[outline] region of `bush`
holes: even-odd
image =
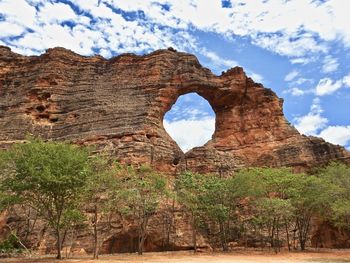
[[[8,255],[22,253],[23,251],[23,249],[20,244],[18,238],[15,234],[11,233],[5,240],[0,243],[0,255]]]

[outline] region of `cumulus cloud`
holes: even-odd
[[[0,14],[1,14],[5,17],[5,21],[0,22],[0,23],[4,23],[7,22],[16,25],[20,26],[25,29],[26,28],[35,28],[36,13],[37,13],[35,7],[31,5],[24,0],[4,0],[0,2]]]
[[[298,78],[294,80],[289,83],[291,85],[299,85],[309,82],[309,83],[313,83],[314,82],[313,79],[303,78]]]
[[[333,93],[338,90],[342,87],[342,80],[333,81],[332,79],[328,78],[324,78],[320,80],[316,88],[316,95],[321,96],[328,95]]]
[[[299,74],[300,73],[296,70],[294,70],[292,71],[285,76],[284,80],[288,82],[291,81],[296,78]]]
[[[327,126],[328,119],[322,116],[323,111],[320,105],[320,98],[315,98],[311,106],[310,111],[307,115],[295,118],[293,120],[296,127],[300,133],[307,135],[317,136],[322,138],[328,142],[344,146],[349,150],[350,144],[350,125],[343,125]]]
[[[14,24],[6,21],[1,23],[0,24],[0,28],[1,36],[4,38],[21,35],[22,34],[25,32],[25,28],[24,27],[17,24]]]
[[[257,34],[264,33],[268,35],[263,36],[269,38],[268,34],[275,34],[272,41],[278,43],[282,43],[286,41],[292,43],[307,43],[312,46],[318,44],[310,40],[317,37],[324,40],[333,40],[339,37],[346,43],[350,38],[350,34],[347,29],[348,14],[344,11],[349,9],[350,5],[347,1],[337,0],[330,0],[325,2],[304,0],[292,1],[279,0],[273,1],[241,0],[231,1],[231,7],[223,9],[221,1],[193,0],[173,0],[145,1],[138,0],[130,1],[125,1],[109,0],[108,2],[115,7],[120,8],[126,11],[134,11],[143,10],[149,19],[155,21],[160,21],[165,24],[175,27],[175,26],[183,28],[192,26],[202,30],[212,31],[227,34],[232,34],[244,36],[251,36],[255,39],[262,38]],[[296,49],[302,45],[298,44],[294,51],[300,52]],[[291,37],[289,40],[285,37],[287,34]],[[279,39],[278,35],[282,37],[283,41]],[[168,8],[163,8],[165,4]]]
[[[329,73],[333,72],[337,70],[339,66],[338,60],[329,55],[328,55],[324,58],[323,62],[322,71],[324,73]]]
[[[343,78],[343,84],[348,87],[350,87],[350,74],[346,76]]]
[[[234,60],[229,59],[225,59],[219,56],[219,55],[212,51],[207,50],[206,48],[201,48],[200,51],[201,54],[209,59],[214,67],[219,69],[222,70],[229,68],[231,68],[238,65],[238,62]]]
[[[256,82],[259,83],[263,83],[264,81],[264,77],[261,75],[248,69],[246,71],[247,76],[253,79],[255,83]]]
[[[83,55],[91,55],[97,52],[104,56],[109,57],[117,53],[133,52],[137,53],[146,52],[156,49],[172,46],[180,50],[192,50],[196,47],[195,38],[188,32],[173,29],[169,26],[142,20],[137,17],[130,19],[125,18],[122,14],[115,12],[107,1],[89,1],[77,0],[69,4],[35,0],[30,1],[18,0],[5,0],[0,3],[0,14],[3,14],[4,20],[0,22],[1,33],[0,38],[16,52],[28,55],[38,54],[51,47],[60,46],[70,49]],[[71,6],[74,6],[74,11]]]
[[[342,41],[345,46],[350,47],[349,16],[345,10],[350,9],[350,1],[337,0],[321,1],[311,1],[307,0],[289,1],[281,0],[271,1],[243,0],[231,1],[231,6],[223,7],[221,1],[193,0],[124,1],[112,0],[93,0],[89,1],[79,0],[65,3],[39,0],[2,0],[0,4],[0,13],[4,15],[5,20],[0,22],[0,29],[8,28],[5,23],[12,24],[13,30],[8,29],[2,30],[2,37],[15,36],[26,38],[23,42],[7,39],[6,43],[19,51],[37,53],[55,45],[62,45],[75,51],[87,54],[100,50],[102,55],[109,55],[113,52],[143,52],[165,47],[172,46],[180,50],[199,50],[192,32],[196,30],[218,33],[230,40],[237,36],[247,37],[254,44],[278,54],[290,57],[292,63],[308,63],[312,60],[313,54],[326,53],[329,49],[329,42],[338,40]],[[70,28],[62,26],[62,21],[71,21],[85,28],[79,30],[90,36],[81,40],[72,41],[68,35],[77,38],[81,36]],[[324,65],[324,72],[335,70],[337,62]],[[47,33],[53,25],[64,27],[55,31],[55,35]],[[91,31],[99,31],[100,35],[92,36]],[[232,62],[224,60],[221,64],[226,65]],[[213,54],[207,53],[214,60]],[[34,47],[31,43],[40,44]],[[69,41],[60,41],[61,38]],[[123,16],[123,12],[129,15]],[[75,6],[74,11],[71,6]]]
[[[215,129],[215,118],[204,118],[206,119],[190,120],[180,120],[171,122],[166,120],[163,121],[164,128],[169,134],[177,143],[182,150],[186,152],[194,147],[201,146],[211,139],[213,133]]]
[[[314,92],[311,90],[304,90],[297,87],[293,87],[293,88],[288,89],[282,92],[286,94],[291,94],[293,96],[300,96],[310,93]]]
[[[309,52],[314,53],[321,52],[326,53],[328,49],[325,45],[317,42],[313,37],[309,36],[304,36],[295,38],[295,40],[291,40],[291,37],[288,35],[281,36],[280,34],[264,34],[256,38],[254,38],[253,43],[263,48],[274,52],[281,55],[292,57],[299,57],[303,56]]]
[[[315,59],[314,57],[299,57],[295,58],[291,58],[290,61],[293,64],[299,64],[304,65],[312,62],[316,60]]]
[[[60,23],[66,21],[78,21],[83,17],[84,19],[84,16],[80,16],[76,15],[72,8],[69,5],[61,3],[53,3],[47,2],[41,7],[39,12],[38,13],[38,19],[39,19],[44,22],[53,23]],[[85,23],[88,23],[90,19],[87,17],[85,17]]]
[[[346,145],[350,144],[350,126],[328,126],[328,127],[321,131],[319,135],[319,136],[323,138],[327,141],[334,144],[345,145]]]
[[[301,133],[307,135],[317,135],[318,131],[324,128],[328,122],[328,121],[329,120],[321,115],[323,111],[320,105],[320,101],[319,98],[315,98],[311,106],[310,111],[308,114],[303,116],[294,118],[294,123],[297,130]]]

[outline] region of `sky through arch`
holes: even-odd
[[[165,115],[163,121],[164,128],[168,133],[177,143],[181,149],[185,152],[195,147],[204,145],[209,140],[210,140],[215,129],[215,114],[208,101],[196,93],[189,93],[179,97],[176,102],[172,107]]]

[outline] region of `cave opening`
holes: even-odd
[[[193,92],[179,96],[178,98],[169,111],[164,115],[163,122],[163,126],[172,139],[176,142],[183,152],[186,152],[195,147],[202,146],[210,140],[215,130],[216,115],[208,101],[197,93]]]

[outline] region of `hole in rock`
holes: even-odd
[[[165,115],[163,121],[164,128],[172,138],[179,146],[184,153],[195,147],[201,146],[211,139],[215,129],[215,114],[208,101],[196,93],[189,93],[179,97],[176,102],[172,107]]]
[[[45,111],[45,107],[42,105],[40,105],[36,107],[37,111],[40,112],[44,112]]]

